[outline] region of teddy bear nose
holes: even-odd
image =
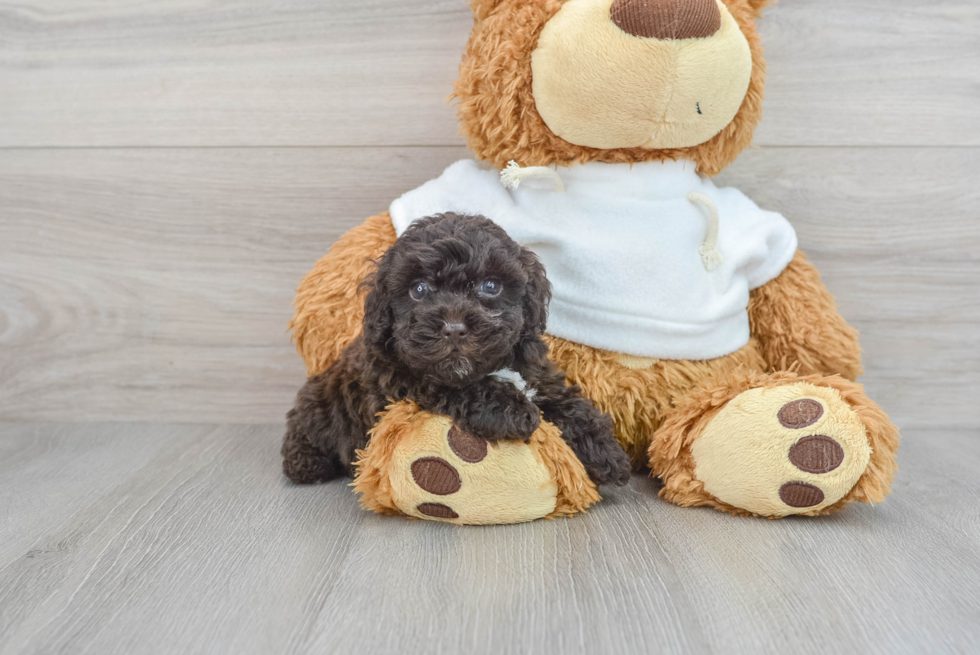
[[[442,333],[444,337],[449,339],[451,343],[456,344],[467,335],[467,329],[465,324],[461,322],[444,322]]]
[[[622,30],[633,36],[662,39],[683,39],[708,37],[718,32],[721,26],[721,14],[715,0],[615,0],[611,8],[611,19]]]

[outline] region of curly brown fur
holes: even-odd
[[[862,373],[861,352],[857,330],[847,324],[838,311],[835,299],[822,282],[818,271],[806,258],[802,251],[797,251],[793,260],[779,276],[765,285],[752,291],[748,308],[751,330],[758,342],[769,371],[795,370],[801,374],[836,374],[853,381]]]
[[[352,476],[355,451],[364,447],[377,415],[390,401],[411,400],[426,411],[447,415],[473,435],[489,440],[530,438],[543,417],[556,426],[596,483],[626,484],[630,460],[615,440],[611,420],[582,398],[577,387],[566,386],[563,376],[549,360],[543,338],[551,290],[542,265],[530,251],[517,245],[504,231],[486,218],[447,214],[416,221],[382,257],[374,276],[366,283],[370,289],[365,304],[363,334],[325,372],[309,379],[290,414],[283,449],[285,473],[296,482],[326,481],[345,473]],[[508,369],[521,375],[532,395],[492,373]]]
[[[764,370],[764,363],[759,353],[757,342],[753,339],[744,347],[723,357],[707,360],[657,360],[647,367],[638,369],[628,368],[621,363],[622,355],[614,352],[592,348],[556,337],[545,335],[550,349],[550,357],[597,407],[612,416],[618,440],[630,455],[637,470],[645,468],[649,462],[648,448],[656,431],[672,408],[675,399],[704,384],[705,380],[718,376],[727,375],[739,369]]]
[[[618,163],[686,159],[696,162],[700,171],[711,176],[716,175],[735,160],[742,151],[751,144],[753,133],[761,118],[766,69],[761,42],[755,29],[755,20],[764,0],[723,0],[746,37],[751,51],[753,66],[748,91],[734,120],[713,138],[697,146],[678,149],[625,148],[604,150],[575,145],[560,138],[549,129],[537,110],[532,91],[531,57],[543,27],[561,8],[564,0],[473,0],[476,21],[464,54],[454,95],[459,101],[458,118],[470,150],[478,157],[501,169],[512,159],[524,166],[569,165],[588,162]]]

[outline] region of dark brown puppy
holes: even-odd
[[[541,415],[558,427],[594,482],[625,484],[630,474],[630,460],[615,439],[611,420],[582,397],[577,386],[565,386],[564,377],[549,360],[543,340],[551,289],[543,267],[534,254],[515,243],[501,228],[486,218],[446,214],[415,221],[381,259],[366,300],[363,333],[325,372],[309,379],[297,396],[296,406],[287,415],[287,430],[282,449],[284,473],[295,482],[312,483],[352,474],[356,450],[364,448],[378,415],[391,401],[412,400],[425,410],[450,416],[461,428],[485,440],[526,439],[537,429]]]

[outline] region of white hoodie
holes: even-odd
[[[748,292],[777,277],[792,259],[798,245],[794,230],[781,214],[762,210],[735,188],[718,188],[688,161],[629,164],[590,163],[557,170],[565,191],[556,191],[552,179],[527,179],[516,189],[505,188],[499,173],[471,160],[462,160],[450,166],[441,176],[393,201],[389,210],[399,236],[415,219],[443,212],[484,215],[505,229],[514,240],[535,252],[545,266],[554,290],[547,333],[581,344],[635,356],[668,359],[709,359],[731,353],[745,345],[749,340]],[[716,206],[718,214],[717,243],[712,243],[710,215]]]

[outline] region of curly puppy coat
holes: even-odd
[[[382,257],[369,285],[362,333],[325,372],[310,378],[300,391],[294,408],[289,412],[282,450],[284,473],[298,484],[325,481],[344,475],[353,476],[356,451],[365,447],[378,414],[391,402],[410,399],[426,411],[450,416],[463,430],[488,441],[530,438],[542,418],[556,425],[595,483],[625,484],[630,474],[630,459],[615,440],[611,418],[595,409],[550,361],[543,338],[551,292],[544,268],[532,252],[519,246],[498,226],[484,217],[443,214],[416,221]]]

